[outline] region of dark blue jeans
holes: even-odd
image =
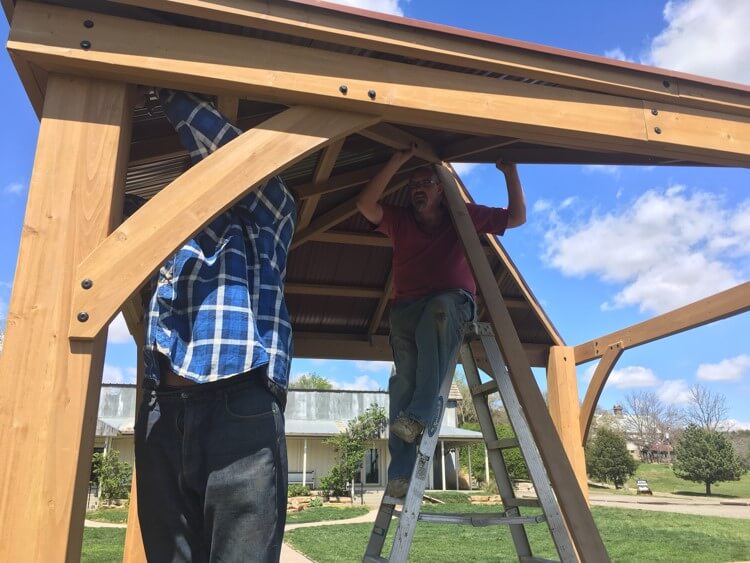
[[[465,290],[450,290],[418,299],[393,303],[390,313],[390,339],[396,371],[389,381],[389,417],[391,424],[398,415],[404,415],[427,426],[432,418],[442,382],[441,374],[445,374],[449,363],[457,352],[464,324],[474,318],[474,298]],[[409,444],[390,433],[388,446],[391,457],[388,472],[388,479],[410,478],[416,459],[416,444]]]
[[[265,375],[262,370],[218,382],[178,388],[146,390],[135,427],[136,473],[140,524],[148,561],[157,562],[279,562],[286,515],[287,489],[287,461],[283,414],[278,401],[265,384]]]

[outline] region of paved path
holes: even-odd
[[[713,516],[746,519],[750,519],[750,499],[726,499],[699,497],[683,497],[676,495],[632,496],[612,494],[590,494],[591,505],[670,512],[708,516]]]

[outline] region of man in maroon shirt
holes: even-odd
[[[391,456],[387,494],[398,498],[405,495],[416,458],[415,441],[432,417],[444,373],[460,342],[462,326],[473,318],[475,313],[474,297],[476,286],[462,247],[443,201],[443,188],[432,166],[416,170],[408,183],[411,207],[403,208],[379,204],[379,200],[394,174],[415,153],[414,148],[398,151],[364,189],[357,200],[357,207],[364,216],[393,241],[393,295],[390,314],[391,340],[396,372],[389,380],[390,420],[389,449]],[[504,173],[508,191],[508,208],[494,208],[472,204],[466,205],[477,232],[502,235],[506,229],[523,225],[526,215],[524,196],[515,164],[497,161],[495,166]]]

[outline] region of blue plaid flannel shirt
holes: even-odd
[[[296,209],[293,197],[279,177],[273,177],[219,216],[187,243],[162,266],[149,304],[145,351],[146,377],[158,381],[160,368],[157,352],[167,357],[174,373],[199,383],[211,382],[243,373],[267,364],[268,377],[283,389],[287,386],[292,350],[292,331],[284,296],[284,282],[288,249],[294,233]],[[242,133],[233,126],[209,103],[191,94],[162,89],[160,96],[162,107],[195,164]]]

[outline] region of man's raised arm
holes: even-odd
[[[367,220],[376,225],[381,223],[383,216],[383,209],[379,202],[379,200],[388,184],[399,168],[411,158],[415,151],[416,144],[408,149],[394,152],[391,158],[383,167],[369,182],[360,194],[356,202],[357,208]]]
[[[524,194],[517,168],[515,163],[499,160],[495,162],[497,169],[504,173],[508,194],[508,219],[507,228],[517,227],[523,225],[526,221],[526,207]]]

